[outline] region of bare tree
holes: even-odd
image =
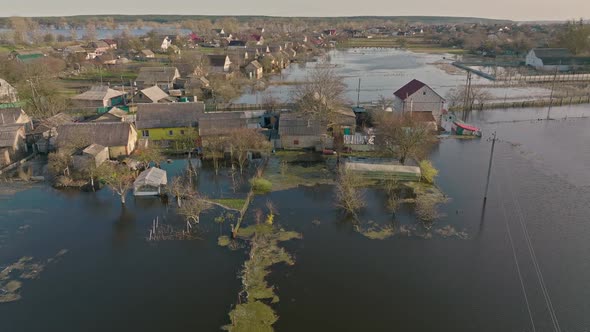
[[[135,150],[133,156],[132,154],[131,158],[138,161],[143,169],[147,169],[149,166],[149,164],[153,162],[158,164],[166,159],[159,148],[151,146]]]
[[[220,166],[220,160],[224,158],[224,153],[227,142],[226,137],[216,134],[203,137],[203,151],[204,157],[212,160],[216,175],[218,174]]]
[[[344,97],[346,86],[343,82],[341,77],[336,74],[333,69],[326,64],[319,64],[310,72],[305,81],[298,85],[294,91],[293,98],[297,108],[301,112],[306,113],[318,120],[327,122],[328,127],[335,123],[335,115],[343,106],[345,101]]]
[[[121,164],[117,164],[109,162],[105,162],[100,169],[100,177],[112,191],[116,194],[120,196],[121,202],[124,206],[127,192],[131,189],[135,178],[135,173],[131,169],[126,166]]]
[[[233,159],[237,162],[241,174],[248,160],[248,153],[255,152],[269,152],[271,148],[270,143],[265,136],[251,129],[241,128],[232,131],[228,137],[228,142]]]
[[[469,93],[469,98],[466,98],[467,88],[465,86],[452,89],[447,93],[446,98],[449,107],[463,107],[467,106],[467,109],[472,109],[474,105],[479,104],[484,104],[492,98],[491,94],[483,88],[475,86],[471,86]],[[465,101],[467,101],[467,105],[465,105]]]
[[[213,206],[209,202],[202,197],[198,196],[199,195],[194,195],[185,200],[184,204],[178,208],[178,213],[183,216],[186,220],[188,222],[192,221],[199,224],[200,218],[200,214],[205,211],[211,208]]]
[[[384,111],[388,108],[392,108],[393,104],[393,98],[389,98],[382,95],[379,95],[379,97],[377,101],[377,105],[380,110]]]
[[[187,199],[193,195],[195,195],[195,191],[187,180],[185,176],[176,176],[172,181],[168,188],[170,194],[176,198],[178,208],[182,207],[182,203],[183,199]]]
[[[410,113],[404,113],[402,114],[384,114],[379,118],[377,126],[378,132],[376,144],[385,152],[398,158],[400,163],[404,165],[408,157],[420,158],[426,153],[435,139],[433,132],[426,123],[420,122],[413,119]]]

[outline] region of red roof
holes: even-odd
[[[394,92],[394,95],[403,100],[412,95],[420,89],[425,86],[426,86],[426,84],[418,80],[414,79],[398,90]]]

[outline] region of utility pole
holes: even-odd
[[[358,87],[357,92],[357,107],[360,107],[360,92],[361,78],[359,77]]]
[[[492,135],[492,144],[490,156],[488,169],[486,182],[484,198],[484,203],[486,202],[487,198],[488,191],[490,179],[494,151],[495,143],[496,139],[497,140],[496,136],[496,132],[494,131]]]
[[[552,105],[553,96],[555,83],[556,81],[557,76],[557,72],[559,67],[556,67],[551,88],[550,97],[550,103],[548,109],[547,116],[546,120],[550,120],[550,113]],[[561,65],[561,62],[560,63]]]

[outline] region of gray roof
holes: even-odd
[[[568,49],[564,48],[535,48],[533,50],[536,56],[541,59],[548,58],[566,58],[573,57],[571,53]]]
[[[179,76],[177,67],[141,67],[136,81],[141,82],[145,84],[154,84],[158,82],[172,82]]]
[[[102,146],[103,145],[93,143],[83,150],[83,153],[89,154],[95,156],[97,155],[106,149],[108,147]]]
[[[13,146],[19,131],[24,126],[21,124],[10,124],[12,125],[8,125],[0,126],[0,148],[7,147],[11,147]]]
[[[18,119],[23,115],[26,116],[26,114],[21,108],[15,107],[11,107],[13,108],[8,108],[0,109],[0,125],[8,125],[17,123]]]
[[[324,131],[321,124],[310,117],[300,113],[281,113],[279,120],[279,135],[314,136],[321,135]]]
[[[93,86],[90,90],[71,98],[74,100],[100,101],[110,99],[124,95],[126,93],[112,89],[107,86]]]
[[[134,182],[134,187],[146,186],[157,187],[161,185],[167,185],[167,175],[166,171],[158,168],[153,167],[146,170],[139,174],[139,175]]]
[[[228,58],[228,56],[226,55],[208,55],[209,63],[212,66],[217,67],[221,67],[225,66],[226,58]]]
[[[154,102],[157,102],[168,97],[169,95],[157,86],[151,86],[153,87],[146,88],[140,91],[143,95],[149,99]]]
[[[130,123],[116,122],[90,122],[86,123],[77,123],[61,125],[57,127],[57,146],[66,146],[76,141],[86,141],[90,144],[94,143],[108,147],[123,146],[127,146],[132,127]]]
[[[259,119],[265,111],[226,111],[224,112],[212,112],[204,113],[199,119],[199,134],[203,135],[226,134],[230,129],[245,128],[259,128]]]
[[[145,56],[155,56],[154,52],[148,49],[143,49],[145,50],[141,50],[141,53]]]
[[[200,102],[194,102],[192,103],[164,103],[142,104],[137,104],[136,124],[138,129],[161,128],[192,127],[195,127],[199,118],[204,112],[204,103]]]
[[[73,123],[75,118],[67,114],[63,113],[59,113],[55,115],[50,117],[43,120],[38,124],[36,125],[34,130],[29,133],[32,134],[40,134],[45,132],[60,125],[64,124]]]

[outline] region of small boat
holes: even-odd
[[[481,130],[477,127],[466,124],[456,119],[453,123],[452,128],[452,132],[456,134],[456,135],[467,136],[472,136],[481,137],[482,135]]]

